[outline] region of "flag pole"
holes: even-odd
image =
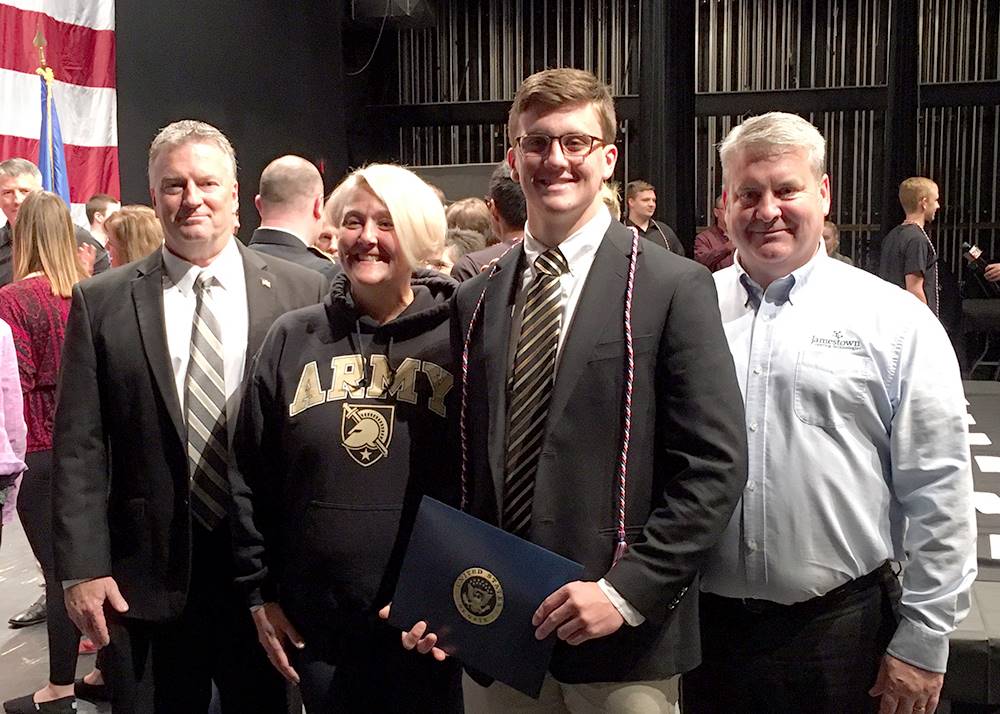
[[[45,138],[47,149],[48,175],[54,178],[55,174],[52,119],[51,110],[52,97],[51,93],[54,76],[53,70],[47,65],[45,55],[46,40],[40,26],[34,38],[33,43],[39,53],[39,66],[35,72],[44,79],[46,86],[46,126],[47,130]]]

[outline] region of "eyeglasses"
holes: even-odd
[[[607,143],[603,139],[582,133],[570,133],[555,137],[544,134],[526,134],[515,138],[515,144],[525,156],[547,156],[553,140],[558,140],[564,155],[569,158],[583,158],[593,152],[596,147]]]

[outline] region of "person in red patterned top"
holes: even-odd
[[[65,608],[62,583],[55,579],[51,533],[51,504],[52,432],[56,401],[56,386],[65,327],[70,307],[72,286],[88,275],[78,257],[70,213],[62,199],[50,192],[38,191],[30,193],[21,206],[13,233],[14,255],[14,282],[0,288],[0,317],[10,325],[17,355],[27,429],[27,453],[25,459],[28,469],[23,478],[18,496],[17,509],[30,545],[45,575],[50,670],[49,683],[35,693],[3,704],[8,714],[37,711],[56,714],[75,711],[74,681],[80,633],[69,619]]]

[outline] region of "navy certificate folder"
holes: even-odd
[[[557,637],[554,633],[543,641],[535,640],[531,618],[540,603],[560,586],[583,577],[583,566],[426,496],[421,502],[392,602],[389,623],[406,630],[423,619],[438,636],[438,647],[475,669],[537,699]]]

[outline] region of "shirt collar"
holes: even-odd
[[[567,262],[571,276],[577,277],[583,265],[584,258],[596,250],[608,229],[611,223],[611,215],[603,206],[593,218],[557,246]],[[533,237],[526,224],[523,244],[527,263],[534,275],[534,260],[549,248]]]
[[[807,263],[783,277],[772,282],[765,292],[761,287],[744,269],[739,258],[739,250],[734,253],[734,264],[740,282],[747,294],[746,306],[752,306],[755,311],[759,309],[762,300],[774,304],[781,305],[787,302],[794,305],[793,298],[809,280],[822,262],[829,259],[823,247],[823,241],[819,240],[814,254]]]
[[[271,230],[286,233],[293,236],[299,240],[303,245],[308,246],[308,242],[297,232],[286,227],[261,224],[258,228],[258,230]]]
[[[198,267],[169,251],[165,245],[162,252],[164,267],[168,277],[173,285],[177,287],[184,295],[188,295],[193,289],[194,283],[198,276],[203,272],[215,277],[223,289],[232,290],[238,280],[243,280],[242,257],[236,244],[236,239],[231,237],[225,247],[215,257],[207,267],[203,268]]]
[[[624,224],[628,227],[635,227],[639,232],[643,234],[647,232],[652,229],[654,224],[654,219],[650,218],[645,229],[644,229],[636,223],[630,218],[626,218],[626,223]]]

